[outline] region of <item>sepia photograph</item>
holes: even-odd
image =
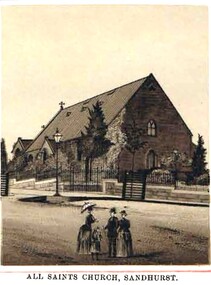
[[[209,218],[210,206],[208,77],[208,6],[186,5],[48,5],[1,5],[2,32],[1,119],[1,266],[73,266],[84,265],[105,266],[129,265],[168,266],[201,266],[210,265],[210,229]],[[134,281],[127,276],[123,281]],[[29,275],[27,279],[37,279]]]

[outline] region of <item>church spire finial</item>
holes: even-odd
[[[58,104],[60,105],[60,109],[63,110],[63,106],[66,104],[62,101]]]

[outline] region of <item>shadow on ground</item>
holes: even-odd
[[[107,197],[101,196],[103,197],[95,196],[92,197],[88,196],[79,196],[67,197],[63,196],[59,197],[53,196],[33,196],[35,197],[31,197],[19,198],[19,201],[26,202],[30,202],[53,203],[55,198],[57,203],[70,202],[82,201],[87,200],[108,200],[122,200],[121,198],[113,197]]]

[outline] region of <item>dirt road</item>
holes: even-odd
[[[167,265],[181,265],[208,264],[209,230],[209,208],[205,207],[197,207],[138,202],[116,201],[95,201],[97,205],[94,214],[99,220],[99,225],[104,227],[109,216],[109,208],[115,206],[119,212],[124,207],[128,213],[128,218],[131,222],[131,229],[133,240],[134,256],[130,258],[120,258],[112,259],[107,257],[107,241],[105,232],[103,232],[102,251],[99,261],[92,261],[90,256],[84,256],[75,254],[77,233],[81,224],[84,222],[85,214],[80,214],[80,208],[76,206],[68,204],[60,205],[51,205],[43,203],[22,202],[13,197],[2,197],[2,229],[3,233],[2,260],[2,265],[67,265],[96,264],[103,265],[108,264]]]

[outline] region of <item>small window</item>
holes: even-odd
[[[82,160],[82,152],[78,150],[77,151],[77,160],[80,161]]]
[[[84,105],[88,104],[90,101],[90,99],[88,99],[84,101],[83,104]]]
[[[82,160],[82,150],[80,142],[78,142],[77,145],[77,160],[80,161]]]
[[[45,162],[46,161],[48,157],[48,153],[46,149],[44,147],[43,154],[43,162]]]
[[[71,114],[71,112],[67,112],[66,115],[66,117],[69,117]]]
[[[88,107],[84,106],[81,107],[81,112],[83,112],[89,109]]]
[[[113,94],[116,90],[115,88],[114,90],[112,90],[108,92],[107,93],[108,96]]]
[[[151,119],[148,123],[148,136],[156,136],[156,125],[154,121],[152,120]]]
[[[15,152],[15,157],[17,157],[21,155],[21,151],[18,147]]]
[[[33,162],[33,155],[30,154],[28,157],[28,162]]]

